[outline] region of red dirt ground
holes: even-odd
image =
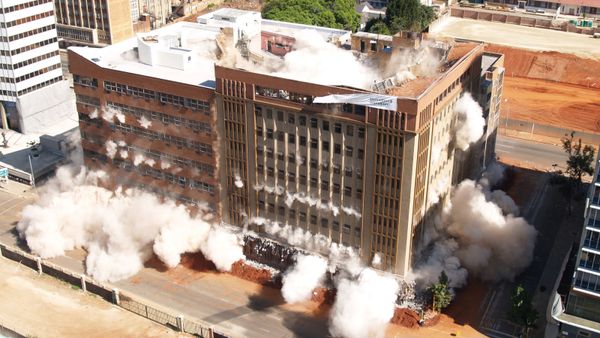
[[[578,85],[600,89],[600,60],[583,58],[570,54],[555,52],[547,52],[533,51],[491,44],[487,44],[484,50],[504,54],[505,60],[506,76],[526,78],[539,79]]]
[[[505,77],[504,81],[503,96],[504,100],[501,104],[501,116],[513,119],[536,122],[546,125],[560,126],[566,129],[600,133],[600,89],[590,88],[570,84],[534,79]]]

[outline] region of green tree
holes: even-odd
[[[269,0],[263,8],[262,13],[263,18],[267,19],[312,25],[356,31],[360,24],[360,16],[355,9],[353,0]]]
[[[539,317],[539,314],[532,304],[531,299],[522,286],[523,285],[518,285],[513,291],[511,298],[512,304],[511,309],[508,315],[510,320],[514,323],[523,327],[525,337],[528,338],[530,329],[536,327],[536,323]]]
[[[432,8],[421,4],[419,0],[390,0],[387,7],[385,21],[392,34],[402,30],[407,30],[416,32],[420,32],[429,26],[429,24],[436,18]]]
[[[581,138],[574,140],[575,131],[562,139],[563,148],[568,155],[566,172],[569,176],[569,178],[579,186],[582,182],[583,175],[593,175],[594,169],[592,164],[593,164],[595,153],[595,149],[591,146],[587,145],[583,146]]]
[[[432,307],[434,311],[440,312],[441,310],[449,305],[452,299],[452,294],[450,293],[450,289],[448,285],[448,278],[444,271],[442,271],[437,283],[433,284],[429,289],[432,295]]]
[[[391,35],[391,33],[385,22],[382,18],[373,18],[368,21],[365,26],[365,31],[372,33],[379,34],[387,35]]]

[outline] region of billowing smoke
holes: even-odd
[[[333,336],[351,338],[376,337],[382,337],[385,329],[394,314],[396,301],[399,290],[399,283],[392,276],[381,275],[368,268],[363,270],[356,278],[344,278],[338,283],[336,298],[330,313],[330,332]]]
[[[447,231],[459,241],[459,248],[456,252],[462,263],[468,270],[486,280],[496,281],[502,279],[511,280],[531,263],[537,232],[533,226],[529,225],[525,219],[504,213],[501,207],[488,197],[483,187],[470,180],[465,180],[454,190],[451,200],[452,205],[449,225]],[[506,195],[502,195],[503,199],[510,198]]]
[[[242,180],[240,175],[239,174],[235,174],[234,184],[237,188],[241,188],[240,189],[244,187],[244,184]]]
[[[144,116],[143,116],[139,118],[138,121],[141,126],[146,129],[150,127],[152,124],[152,123],[149,119]]]
[[[62,255],[67,251],[81,246],[87,250],[86,273],[98,280],[114,281],[132,276],[140,269],[153,252],[168,266],[176,266],[182,253],[200,251],[221,270],[228,270],[235,261],[244,258],[239,238],[211,221],[212,215],[206,212],[207,208],[201,205],[197,216],[191,217],[186,208],[169,200],[162,201],[152,194],[133,189],[110,191],[97,185],[107,176],[102,172],[88,172],[84,169],[77,173],[69,168],[58,168],[56,177],[39,190],[39,198],[37,202],[24,208],[22,218],[17,227],[20,236],[25,239],[32,252],[46,259]]]
[[[491,187],[501,179],[503,168],[495,163],[478,183],[471,180],[465,180],[453,189],[450,199],[442,208],[441,214],[433,220],[434,225],[426,230],[424,243],[429,244],[424,250],[421,261],[413,272],[414,279],[421,281],[421,285],[429,285],[437,280],[442,271],[446,271],[451,287],[460,287],[466,284],[467,272],[489,281],[511,280],[531,263],[537,232],[525,219],[518,217],[518,207],[506,193],[500,190],[490,191]]]
[[[284,298],[287,303],[296,303],[311,299],[312,291],[321,284],[327,271],[328,264],[326,260],[320,257],[312,255],[307,255],[297,254],[295,265],[288,270],[283,277],[283,285],[281,291]]]
[[[110,158],[114,158],[117,152],[117,144],[113,141],[111,140],[107,140],[109,141],[106,141],[105,145],[107,156]]]
[[[294,50],[284,56],[283,64],[273,75],[292,79],[303,80],[309,79],[313,83],[328,85],[346,85],[361,88],[368,89],[376,78],[377,73],[356,58],[351,51],[344,50],[324,40],[323,37],[314,30],[307,29],[296,33],[294,37],[295,39]]]
[[[464,151],[465,151],[469,148],[470,144],[477,142],[483,135],[485,124],[485,120],[483,117],[482,109],[476,101],[472,97],[470,93],[464,93],[455,104],[454,108],[458,116],[458,119],[455,131],[456,147]]]

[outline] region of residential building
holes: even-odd
[[[72,109],[68,109],[68,101],[72,94],[62,74],[53,4],[51,0],[39,0],[33,1],[13,0],[1,2],[0,31],[0,77],[0,108],[2,116],[3,127],[13,129],[25,133],[35,132],[64,118]],[[44,100],[39,99],[44,96]]]
[[[575,267],[573,272],[572,285],[564,301],[556,293],[551,312],[553,319],[560,323],[559,330],[559,337],[600,337],[600,155],[597,159],[595,172],[589,190],[581,239],[579,243]]]
[[[341,30],[262,20],[259,13],[224,9],[199,17],[197,24],[180,22],[102,49],[74,47],[69,49],[70,69],[74,77],[86,165],[116,171],[113,183],[146,188],[197,206],[207,202],[224,223],[248,227],[262,236],[268,236],[268,226],[277,223],[321,235],[333,242],[356,248],[365,262],[370,262],[376,253],[382,258],[382,267],[403,276],[412,265],[414,245],[419,242],[433,204],[432,195],[446,195],[451,184],[442,189],[431,189],[441,180],[461,179],[454,172],[456,150],[449,144],[446,157],[441,158],[433,146],[447,140],[458,120],[453,106],[464,92],[481,93],[482,74],[501,72],[500,58],[485,63],[487,69],[482,70],[483,44],[469,41],[434,42],[419,34],[398,34],[373,44],[370,37]],[[350,49],[382,67],[398,53],[431,53],[439,62],[432,72],[418,73],[419,64],[413,66],[416,78],[385,78],[366,89],[314,83],[310,77],[291,79],[275,75],[259,65],[273,65],[290,51],[296,36],[307,28],[313,28],[322,39],[342,49]],[[498,90],[491,90],[490,107],[501,100],[501,77],[489,75]],[[490,129],[474,148],[479,149],[496,133]],[[229,59],[244,58],[244,62],[231,64]],[[481,159],[482,154],[459,155]],[[483,161],[475,161],[478,171]]]

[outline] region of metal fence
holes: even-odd
[[[572,130],[554,126],[541,124],[533,122],[513,119],[501,118],[499,126],[500,129],[508,130],[518,132],[527,135],[528,133],[531,137],[540,136],[554,138],[558,140],[568,135],[573,131],[576,139],[580,138],[584,144],[589,144],[596,145],[600,144],[600,129],[597,133],[578,131],[574,131]]]
[[[132,295],[124,293],[108,285],[100,283],[85,276],[75,273],[16,248],[0,244],[0,255],[24,265],[40,273],[45,273],[60,280],[81,288],[84,291],[95,294],[108,301],[123,308],[162,325],[200,337],[206,338],[223,337],[227,337],[226,334],[214,332],[211,326],[198,320],[185,318],[181,315],[174,315],[167,310],[161,310],[155,305],[149,305],[147,301],[139,299]]]

